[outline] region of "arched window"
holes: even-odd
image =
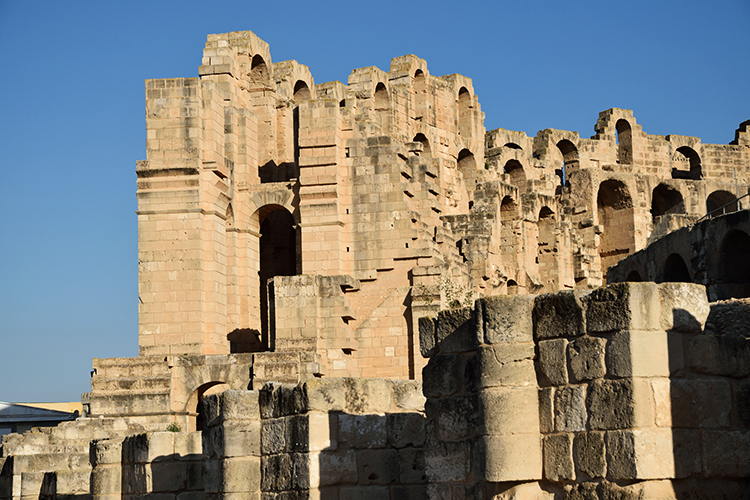
[[[470,137],[472,129],[471,125],[472,99],[468,89],[462,86],[459,91],[458,98],[458,133],[463,136]]]
[[[600,238],[599,251],[602,275],[606,277],[607,269],[635,250],[634,229],[634,215],[632,199],[626,185],[618,180],[610,179],[601,183],[597,194],[597,207],[598,223],[604,227]]]
[[[642,282],[643,280],[639,272],[635,270],[632,270],[628,275],[626,279],[626,281],[631,282]]]
[[[311,95],[310,90],[306,82],[298,80],[295,84],[293,92],[293,102],[298,103],[302,101],[311,99]]]
[[[538,217],[538,248],[537,259],[539,275],[544,286],[543,292],[552,292],[557,289],[556,284],[559,277],[556,266],[557,255],[554,212],[548,207],[545,206],[541,208]]]
[[[687,146],[681,146],[674,152],[673,159],[672,178],[679,179],[701,180],[702,176],[702,170],[700,157],[693,149]]]
[[[507,283],[507,295],[517,295],[519,291],[518,283],[514,280],[509,280]]]
[[[388,92],[384,84],[381,82],[377,84],[374,95],[374,106],[376,110],[380,111],[384,111],[389,109],[389,101]]]
[[[264,60],[260,55],[255,55],[252,59],[250,72],[248,76],[251,84],[251,90],[256,90],[268,88],[270,86],[270,82],[268,70]]]
[[[269,347],[269,341],[268,280],[276,276],[292,276],[298,274],[298,247],[296,225],[292,215],[286,208],[276,205],[266,205],[259,211],[260,219],[259,265],[260,293],[261,331],[263,344]]]
[[[199,431],[204,429],[204,422],[203,399],[208,396],[215,394],[219,394],[231,388],[228,384],[218,381],[212,381],[203,384],[193,391],[188,399],[186,411],[195,419],[190,424],[186,430],[191,431]]]
[[[477,173],[477,168],[474,156],[468,149],[464,149],[459,152],[457,164],[458,170],[463,174],[464,180],[468,189],[473,190],[476,183]]]
[[[522,165],[518,160],[512,159],[505,163],[504,169],[504,173],[510,175],[510,183],[518,187],[524,187],[526,180],[526,176]]]
[[[652,205],[651,212],[653,221],[656,222],[656,219],[666,214],[685,214],[684,200],[680,192],[676,189],[665,184],[660,184],[652,191]]]
[[[685,262],[680,255],[676,253],[672,253],[667,258],[664,265],[663,282],[692,282],[689,270]]]
[[[511,142],[507,143],[503,146],[503,147],[511,149],[522,150],[521,146],[518,145],[518,144]]]
[[[431,157],[431,151],[428,139],[426,138],[424,134],[420,133],[414,137],[413,142],[418,142],[422,144],[422,157]]]
[[[557,146],[563,158],[563,167],[560,172],[557,172],[561,179],[561,185],[563,186],[567,185],[570,171],[578,167],[578,150],[572,142],[566,139],[557,142]]]
[[[415,120],[421,120],[426,115],[427,111],[426,95],[427,89],[426,77],[422,70],[418,69],[415,71],[413,83],[415,95]]]
[[[621,119],[616,122],[616,129],[618,148],[618,163],[623,164],[632,164],[633,159],[632,148],[632,132],[630,124],[627,120]]]
[[[706,201],[707,214],[713,217],[721,215],[726,213],[730,213],[738,210],[738,203],[736,197],[730,192],[722,190],[718,190],[710,194]]]
[[[735,229],[728,232],[724,238],[720,247],[719,258],[719,281],[723,284],[718,287],[717,299],[722,300],[733,298],[750,297],[750,253],[750,236],[742,230]]]

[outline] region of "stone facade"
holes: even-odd
[[[576,499],[608,498],[741,498],[750,475],[748,402],[750,367],[746,301],[709,304],[704,286],[686,283],[604,283],[607,268],[636,252],[608,275],[611,281],[630,280],[639,256],[678,240],[698,248],[694,234],[718,227],[737,240],[730,257],[744,260],[748,230],[744,211],[663,236],[715,212],[739,210],[750,187],[750,121],[740,125],[730,145],[703,144],[697,137],[646,135],[628,109],[602,111],[589,140],[574,132],[546,129],[533,136],[503,128],[487,132],[471,80],[459,75],[431,76],[424,61],[412,55],[394,58],[387,73],[373,67],[354,70],[346,82],[314,83],[310,69],[294,61],[272,63],[268,45],[248,31],[209,36],[198,77],[146,81],[147,159],[138,163],[139,285],[139,357],[93,360],[92,391],[84,395],[85,417],[56,427],[3,437],[0,459],[0,500],[65,497],[194,500],[221,498],[293,499],[412,498]],[[705,281],[710,299],[744,296],[744,281],[728,286]],[[683,282],[639,268],[646,279]]]

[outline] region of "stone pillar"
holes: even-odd
[[[91,459],[93,468],[91,478],[91,494],[93,500],[121,500],[122,496],[122,452],[123,438],[116,439],[96,440],[91,442]]]

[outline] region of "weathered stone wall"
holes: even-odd
[[[425,457],[431,498],[502,494],[501,498],[585,498],[618,494],[628,498],[683,498],[687,495],[704,495],[708,498],[739,498],[747,486],[749,426],[747,416],[747,389],[750,370],[750,344],[744,335],[718,334],[722,326],[736,320],[736,315],[723,312],[704,330],[709,306],[702,286],[679,283],[623,283],[581,294],[570,292],[534,297],[502,297],[478,300],[474,308],[442,313],[435,321],[421,321],[422,351],[432,357],[423,374],[427,416],[430,423]]]

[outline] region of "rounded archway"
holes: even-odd
[[[727,213],[738,211],[738,204],[737,199],[734,194],[724,190],[718,190],[711,193],[706,200],[707,215],[714,216],[718,216]]]
[[[616,122],[616,130],[618,149],[618,163],[623,164],[631,164],[633,159],[632,148],[632,130],[630,124],[627,120],[621,119]]]
[[[414,137],[413,142],[418,142],[422,144],[422,151],[421,156],[426,157],[431,157],[431,151],[429,142],[425,135],[421,133],[419,133]]]
[[[642,282],[643,280],[640,274],[637,270],[633,270],[627,275],[626,280],[628,282]]]
[[[678,253],[672,253],[667,258],[665,262],[662,278],[662,282],[692,282],[689,270],[683,258]]]
[[[469,137],[471,134],[471,111],[472,105],[471,101],[472,99],[470,93],[466,87],[461,87],[458,94],[458,134],[464,136]]]
[[[258,90],[270,87],[270,80],[267,66],[263,58],[259,55],[255,55],[251,61],[251,68],[248,76],[251,86],[251,90]]]
[[[518,187],[523,187],[526,181],[526,177],[525,172],[521,163],[518,160],[512,159],[507,161],[503,169],[504,173],[510,175],[510,183]]]
[[[575,169],[578,165],[579,155],[576,147],[571,141],[564,139],[557,143],[557,147],[562,155],[563,161],[563,167],[556,173],[561,179],[561,186],[567,186],[569,174],[571,169]]]
[[[389,109],[389,101],[388,92],[386,87],[384,83],[381,82],[376,85],[376,88],[374,94],[374,106],[375,110],[380,111],[385,111]]]
[[[466,186],[469,191],[473,190],[476,183],[477,173],[477,168],[474,155],[468,149],[464,149],[459,152],[457,163],[457,169],[462,173]]]
[[[603,226],[598,250],[600,256],[602,277],[606,279],[607,269],[635,250],[635,232],[633,203],[627,187],[621,180],[609,179],[600,184],[597,196],[597,213],[599,225]]]
[[[665,184],[660,184],[652,191],[652,205],[651,212],[653,220],[666,214],[676,214],[685,213],[685,207],[683,197],[679,190]]]
[[[683,146],[676,149],[672,158],[673,165],[672,172],[672,178],[679,179],[700,180],[702,177],[702,170],[700,157],[695,150],[687,146]]]
[[[293,91],[293,101],[298,104],[300,101],[307,100],[311,99],[311,93],[309,88],[306,82],[302,80],[298,80],[295,84]]]
[[[540,209],[538,216],[537,261],[539,275],[544,286],[544,292],[552,292],[556,290],[556,284],[559,278],[559,274],[556,268],[557,253],[555,225],[555,214],[549,207],[545,206]]]
[[[189,424],[188,432],[193,430],[200,431],[204,429],[204,414],[203,401],[205,397],[215,394],[219,394],[231,388],[228,384],[222,381],[212,381],[203,384],[193,391],[188,400],[186,410],[189,416],[193,417]]]

